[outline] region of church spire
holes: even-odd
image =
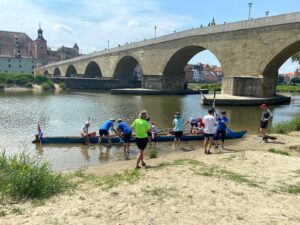
[[[43,30],[41,28],[41,22],[39,22],[38,36],[38,39],[43,39]]]

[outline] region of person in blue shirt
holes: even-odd
[[[124,142],[124,152],[125,154],[130,152],[129,148],[130,146],[130,140],[132,135],[132,131],[130,127],[127,123],[123,122],[122,119],[118,119],[118,124],[117,131],[120,137],[122,137]]]
[[[109,132],[110,128],[116,135],[118,134],[116,130],[114,128],[114,124],[115,120],[116,119],[112,118],[108,120],[103,123],[99,128],[99,141],[98,141],[101,145],[102,141],[103,136],[104,137],[108,139],[108,142],[110,146],[111,144],[111,138]]]
[[[220,117],[217,113],[216,115],[218,123],[217,126],[217,130],[215,138],[216,140],[216,146],[214,147],[218,148],[219,145],[218,144],[219,137],[221,137],[222,143],[221,147],[224,148],[224,141],[226,133],[226,131],[228,123],[228,118],[226,116],[226,112],[225,111],[221,112],[221,116]]]

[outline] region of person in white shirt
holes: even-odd
[[[215,117],[213,115],[214,110],[213,109],[209,109],[208,111],[208,115],[204,116],[203,120],[204,126],[204,146],[205,150],[204,153],[207,154],[211,154],[210,149],[212,145],[213,138],[216,131],[217,122]]]

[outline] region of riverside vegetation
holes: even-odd
[[[41,86],[42,90],[54,90],[55,88],[54,83],[46,76],[41,75],[37,76],[34,76],[30,74],[17,74],[13,73],[9,74],[5,73],[0,73],[0,89],[4,89],[6,87],[22,87],[32,89],[34,84],[39,85]],[[59,83],[58,85],[63,89],[67,88],[66,87],[64,83]]]
[[[281,122],[276,123],[274,124],[268,129],[270,133],[273,133],[286,134],[293,131],[299,131],[300,129],[300,116],[298,116],[293,119],[289,121]]]

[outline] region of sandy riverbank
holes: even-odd
[[[275,142],[261,143],[259,137],[250,135],[241,140],[228,142],[226,149],[217,151],[208,156],[203,154],[203,150],[201,146],[195,149],[188,147],[184,151],[174,150],[174,153],[163,155],[156,159],[146,160],[150,168],[137,171],[133,171],[135,160],[117,162],[96,167],[88,167],[84,175],[80,172],[74,180],[80,183],[74,191],[61,194],[44,201],[43,205],[37,206],[31,202],[27,202],[3,207],[6,215],[0,218],[0,224],[90,224],[229,224],[300,224],[300,194],[293,193],[300,185],[300,132],[295,132],[288,135],[275,135],[279,138]],[[288,152],[289,156],[267,152],[271,148],[279,149]],[[112,176],[117,173],[123,173],[130,170],[121,176]]]

